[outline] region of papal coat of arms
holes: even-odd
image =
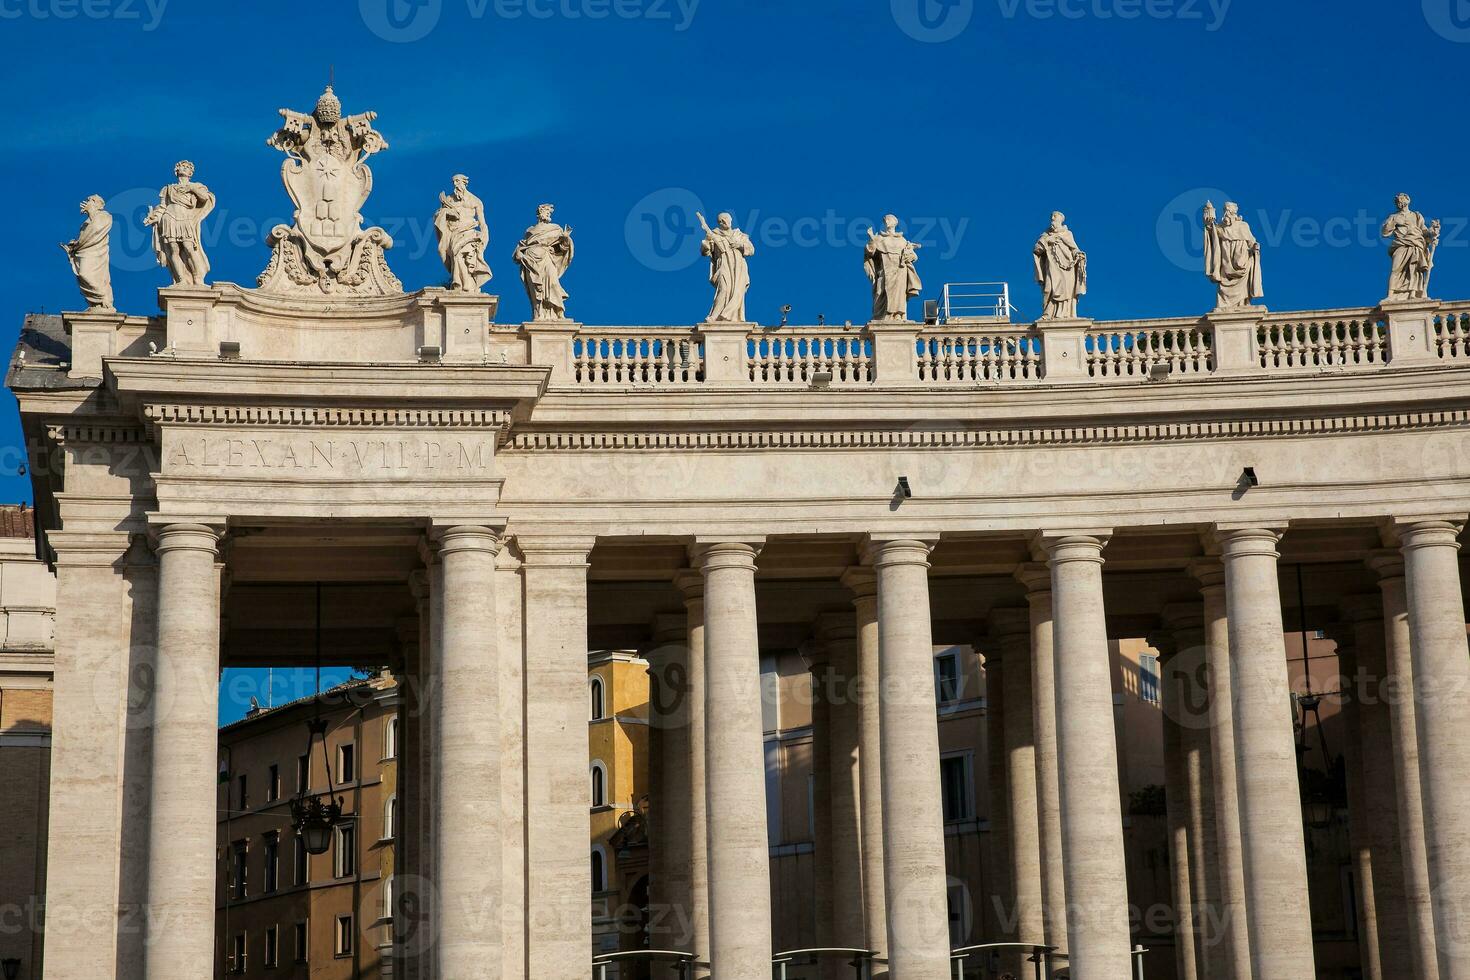
[[[372,189],[372,174],[365,161],[369,155],[388,148],[385,139],[371,126],[377,115],[371,111],[343,117],[340,103],[329,85],[310,114],[280,108],[284,123],[266,142],[288,156],[282,167],[282,180],[296,208],[294,225],[275,225],[267,239],[273,250],[270,263],[257,282],[266,293],[378,295],[402,293],[402,284],[387,266],[384,252],[393,245],[391,237],[380,227],[362,228],[361,209]]]

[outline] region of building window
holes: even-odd
[[[590,720],[596,721],[606,718],[605,712],[604,683],[601,677],[595,676],[589,680],[590,714]]]
[[[264,836],[264,867],[263,890],[267,893],[275,892],[279,886],[279,838],[277,833],[270,833]]]
[[[279,926],[273,925],[266,929],[263,962],[264,968],[276,968],[279,964]]]
[[[338,765],[338,774],[337,781],[341,783],[350,783],[356,778],[355,757],[355,745],[351,743],[344,743],[338,747],[337,757]]]
[[[238,776],[237,785],[238,807],[241,811],[248,809],[249,805],[247,775],[242,773]]]
[[[955,883],[952,878],[947,893],[947,907],[951,948],[961,948],[969,942],[973,915],[968,887],[962,883]]]
[[[274,802],[280,799],[280,776],[278,764],[271,764],[268,770],[268,777],[266,789],[267,797],[267,802]]]
[[[1152,704],[1160,704],[1160,672],[1158,656],[1153,654],[1141,654],[1138,670],[1139,674],[1139,694],[1141,699]]]
[[[308,922],[302,921],[294,924],[294,962],[299,963],[307,963],[309,959],[308,934]]]
[[[240,933],[233,936],[230,967],[231,974],[243,975],[246,970],[247,940],[246,934]]]
[[[350,914],[337,915],[335,922],[334,951],[336,956],[348,956],[352,954],[354,937],[353,918]]]
[[[337,878],[351,877],[355,872],[355,826],[351,824],[336,827],[336,845],[334,857],[334,873]]]
[[[936,698],[939,704],[948,704],[959,700],[962,687],[959,655],[957,650],[949,649],[935,656],[934,663]]]
[[[606,869],[606,860],[601,848],[594,848],[591,853],[591,871],[592,891],[594,895],[607,890]]]
[[[233,858],[231,896],[236,899],[242,899],[246,897],[247,889],[247,844],[242,841],[238,841],[233,844],[232,854]]]
[[[941,777],[944,818],[946,822],[952,822],[973,819],[974,815],[973,767],[971,753],[965,752],[941,757]]]
[[[596,808],[606,806],[606,772],[604,764],[599,761],[594,761],[591,766],[591,807]]]
[[[296,779],[296,794],[303,795],[309,791],[309,756],[304,754],[297,758]]]
[[[396,795],[390,795],[384,806],[382,840],[388,840],[395,838],[397,834],[397,804]]]
[[[389,719],[385,727],[384,744],[384,759],[396,759],[399,724],[399,719],[395,717]]]
[[[297,885],[303,885],[308,883],[309,868],[308,855],[303,837],[298,834],[294,838],[293,869],[293,882]]]
[[[394,877],[390,874],[383,878],[381,896],[381,918],[392,921],[394,909],[393,891]]]

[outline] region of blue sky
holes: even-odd
[[[1383,295],[1387,261],[1376,229],[1400,189],[1446,227],[1431,292],[1446,299],[1470,296],[1470,183],[1461,107],[1470,52],[1470,5],[1464,0],[378,0],[224,3],[195,0],[0,0],[0,82],[8,96],[0,168],[9,228],[0,307],[6,350],[26,311],[77,309],[80,300],[57,243],[75,235],[79,199],[100,192],[118,217],[112,245],[118,306],[148,314],[166,274],[153,264],[140,219],[179,158],[191,158],[219,201],[205,232],[216,279],[250,284],[266,263],[265,232],[290,215],[276,152],[265,145],[281,105],[309,111],[332,69],[346,112],[374,109],[391,149],[372,158],[376,187],[363,212],[397,239],[389,261],[409,290],[444,281],[430,226],[437,195],[461,171],[487,204],[501,321],[523,320],[527,308],[508,255],[541,201],[552,201],[578,242],[568,313],[590,324],[693,324],[709,307],[691,211],[730,210],[756,243],[749,315],[769,324],[789,302],[794,323],[867,319],[860,244],[865,228],[893,210],[925,246],[919,264],[929,297],[946,281],[1008,280],[1023,317],[1038,313],[1029,248],[1058,207],[1089,254],[1090,291],[1081,312],[1099,319],[1201,313],[1214,298],[1198,267],[1197,211],[1207,197],[1236,199],[1264,245],[1265,304],[1277,310],[1372,304]],[[29,500],[27,480],[2,472],[2,499]],[[4,410],[0,440],[17,443],[14,409]]]

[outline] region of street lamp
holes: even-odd
[[[321,607],[322,603],[321,584],[317,582],[315,592],[315,616],[314,637],[316,680],[315,716],[307,722],[308,740],[304,757],[308,762],[306,783],[291,802],[292,824],[301,835],[306,851],[313,855],[325,854],[330,847],[333,828],[342,822],[343,800],[332,796],[333,783],[331,766],[326,740],[327,722],[320,715],[321,693]],[[314,794],[309,791],[309,763],[313,743],[319,736],[321,741],[327,790],[322,794]]]

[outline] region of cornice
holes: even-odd
[[[511,414],[507,409],[436,409],[424,408],[350,407],[341,408],[291,405],[246,405],[242,406],[171,403],[157,403],[144,405],[143,416],[151,424],[211,426],[231,425],[299,427],[400,428],[454,428],[503,430],[509,425]]]

